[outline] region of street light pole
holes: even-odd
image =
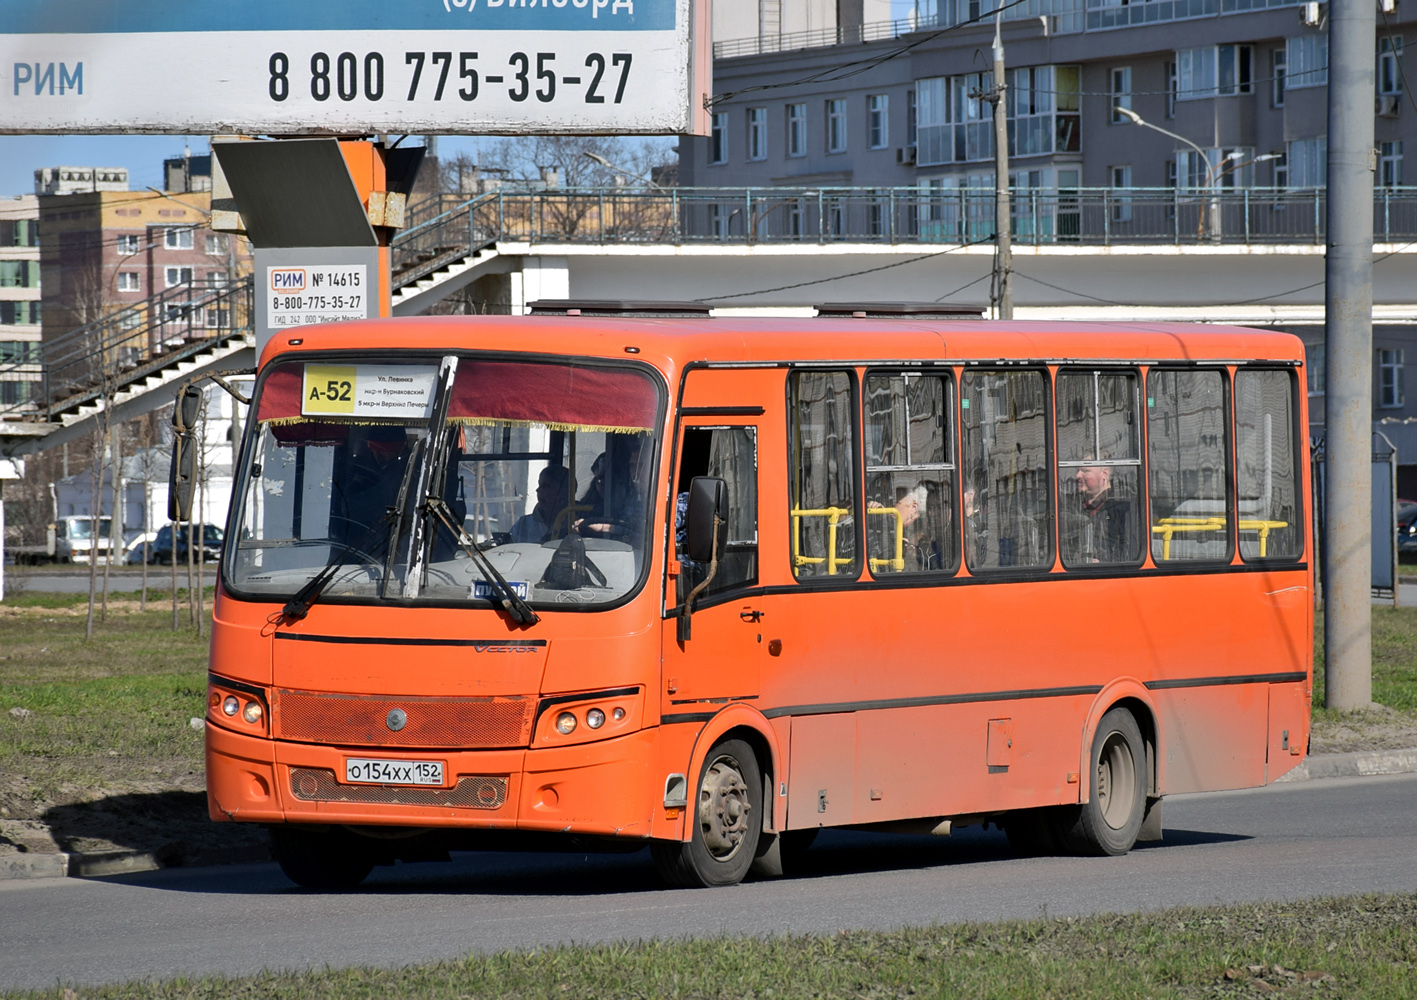
[[[1199,145],[1185,137],[1149,122],[1130,109],[1116,104],[1113,110],[1129,119],[1134,124],[1150,129],[1190,146],[1198,155],[1206,171],[1206,189],[1213,196],[1214,192],[1213,186],[1217,177],[1215,168],[1210,164],[1208,154]],[[1218,206],[1212,196],[1209,203],[1211,217],[1211,232],[1218,236]],[[1198,237],[1203,235],[1204,228],[1201,224],[1202,217],[1198,221]]]
[[[1011,284],[1011,208],[1007,136],[1005,66],[1001,32],[1002,12],[996,13],[993,47],[993,113],[996,181],[996,319],[1011,320],[1013,316],[1013,302]]]

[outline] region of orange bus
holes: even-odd
[[[1296,766],[1307,751],[1312,674],[1313,582],[1302,344],[1289,334],[1213,326],[858,318],[776,319],[590,316],[396,318],[300,328],[274,339],[263,352],[241,455],[214,613],[205,752],[211,818],[268,825],[284,873],[302,886],[353,886],[378,864],[444,858],[451,849],[536,847],[571,838],[578,849],[650,849],[659,873],[676,885],[722,885],[782,870],[822,826],[931,832],[994,822],[1020,851],[1116,855],[1160,834],[1165,794],[1263,785]]]

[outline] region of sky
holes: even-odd
[[[187,146],[195,156],[206,153],[210,145],[206,136],[142,135],[0,135],[0,199],[33,192],[33,171],[42,167],[59,166],[125,167],[129,170],[130,188],[161,187],[163,159],[181,155]],[[439,153],[446,158],[463,151],[476,155],[476,137],[440,137]]]

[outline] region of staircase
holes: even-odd
[[[398,235],[391,244],[391,305],[393,315],[414,315],[467,284],[497,255],[494,244],[502,231],[502,200],[498,191],[450,204],[450,196],[435,196],[418,203],[409,211],[416,224]]]

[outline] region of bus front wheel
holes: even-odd
[[[338,889],[351,888],[362,882],[374,868],[371,852],[363,847],[354,836],[343,830],[313,831],[294,826],[272,826],[270,832],[272,852],[282,871],[290,880],[303,887],[317,889]]]
[[[727,886],[740,882],[748,872],[756,854],[762,823],[762,780],[754,752],[748,744],[739,740],[728,740],[715,745],[706,758],[699,777],[698,794],[690,820],[694,826],[689,841],[657,841],[650,848],[659,875],[670,884],[691,887]]]
[[[1089,800],[1078,807],[1062,831],[1062,840],[1073,853],[1093,855],[1123,855],[1135,845],[1144,818],[1147,788],[1145,744],[1135,719],[1126,708],[1113,708],[1104,715],[1096,730],[1090,755],[1091,781]]]

